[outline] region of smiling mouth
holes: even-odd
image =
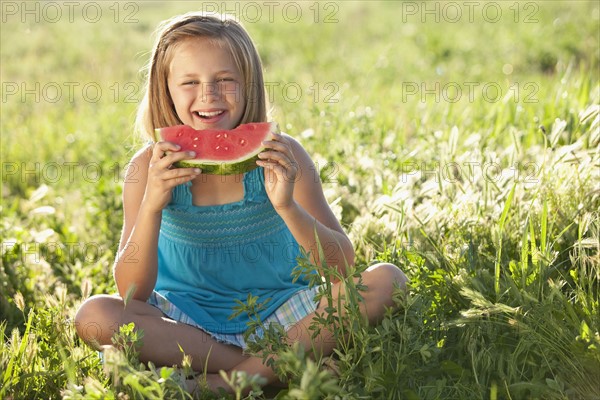
[[[216,117],[224,113],[224,110],[221,110],[217,111],[213,111],[207,112],[197,111],[193,113],[200,118],[204,119],[208,119]]]

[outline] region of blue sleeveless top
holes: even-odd
[[[258,297],[258,303],[268,301],[265,308],[258,313],[262,321],[272,313],[296,292],[307,287],[308,282],[302,279],[292,282],[292,271],[300,254],[299,245],[268,199],[264,186],[264,169],[259,167],[243,175],[244,198],[239,202],[210,206],[196,206],[192,204],[191,182],[177,186],[173,190],[171,201],[163,211],[158,244],[158,275],[155,290],[208,331],[216,333],[240,333],[246,331],[249,318],[245,312],[235,318],[230,319],[238,300],[245,303],[249,293]]]

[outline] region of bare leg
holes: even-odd
[[[100,295],[92,297],[82,304],[75,317],[75,324],[78,335],[89,344],[94,347],[111,344],[111,339],[121,325],[134,322],[136,328],[144,330],[143,344],[140,350],[140,360],[144,362],[152,361],[158,366],[167,366],[180,365],[183,357],[179,347],[183,348],[184,353],[192,357],[192,368],[196,371],[203,371],[207,365],[206,373],[214,373],[222,369],[227,370],[242,362],[246,358],[239,347],[219,343],[208,334],[197,328],[171,320],[165,317],[160,310],[144,302],[132,300],[125,307],[122,299],[117,296]]]
[[[407,279],[400,269],[390,264],[378,264],[369,268],[362,276],[363,284],[369,288],[361,294],[365,301],[361,303],[360,310],[362,315],[367,318],[370,324],[375,324],[383,317],[386,308],[394,305],[392,295],[395,287],[406,288]],[[316,313],[322,314],[327,306],[327,299],[322,298],[316,312],[307,316],[287,331],[289,342],[298,342],[308,351],[314,350],[321,355],[328,355],[332,353],[336,342],[332,332],[324,327],[316,339],[311,339],[311,333],[308,329]],[[244,371],[250,374],[258,374],[266,378],[268,383],[276,382],[277,378],[272,369],[264,365],[261,357],[248,357],[227,372],[230,374],[234,371]],[[220,387],[227,389],[226,385],[219,375],[209,375],[207,378],[209,387],[215,390]],[[332,292],[334,303],[337,307],[337,301],[343,289],[342,284],[338,282],[333,285]],[[341,303],[343,308],[344,299]]]

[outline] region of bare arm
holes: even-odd
[[[271,145],[273,150],[266,151],[261,157],[264,161],[259,164],[265,166],[265,185],[276,210],[285,222],[294,237],[304,249],[311,251],[313,261],[319,265],[320,261],[315,230],[328,266],[335,266],[343,276],[346,272],[346,265],[353,265],[355,255],[353,246],[340,224],[331,210],[324,196],[320,180],[316,172],[315,166],[304,148],[294,139],[286,135],[280,135]]]
[[[191,180],[199,174],[188,168],[170,169],[170,165],[179,160],[191,158],[187,153],[178,152],[172,143],[162,142],[139,151],[134,157],[126,170],[123,193],[124,223],[119,247],[119,251],[114,264],[114,276],[120,296],[124,298],[129,290],[133,290],[132,297],[143,301],[147,300],[155,286],[158,271],[157,262],[158,239],[161,220],[162,210],[170,201],[172,188],[177,185]],[[163,155],[166,150],[175,151],[167,156]]]

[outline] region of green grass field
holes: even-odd
[[[78,305],[91,294],[115,292],[111,270],[122,222],[121,197],[123,171],[132,154],[145,141],[132,133],[136,106],[142,95],[142,69],[148,58],[157,22],[178,13],[200,9],[235,13],[250,31],[262,55],[273,118],[312,153],[328,200],[354,242],[357,253],[357,272],[376,260],[397,263],[412,280],[408,296],[396,296],[400,309],[387,315],[380,325],[366,328],[351,305],[343,322],[329,316],[338,334],[337,375],[298,349],[278,346],[276,338],[265,338],[280,357],[275,369],[289,379],[289,389],[253,393],[251,398],[306,399],[596,399],[600,397],[600,5],[593,1],[360,2],[39,2],[2,1],[0,5],[2,217],[0,281],[0,399],[135,399],[184,398],[169,370],[158,371],[151,365],[140,365],[133,350],[110,355],[103,367],[96,353],[77,339],[71,319]],[[132,342],[141,340],[131,328],[123,328],[118,340]],[[237,389],[253,379],[241,376],[234,384]]]

